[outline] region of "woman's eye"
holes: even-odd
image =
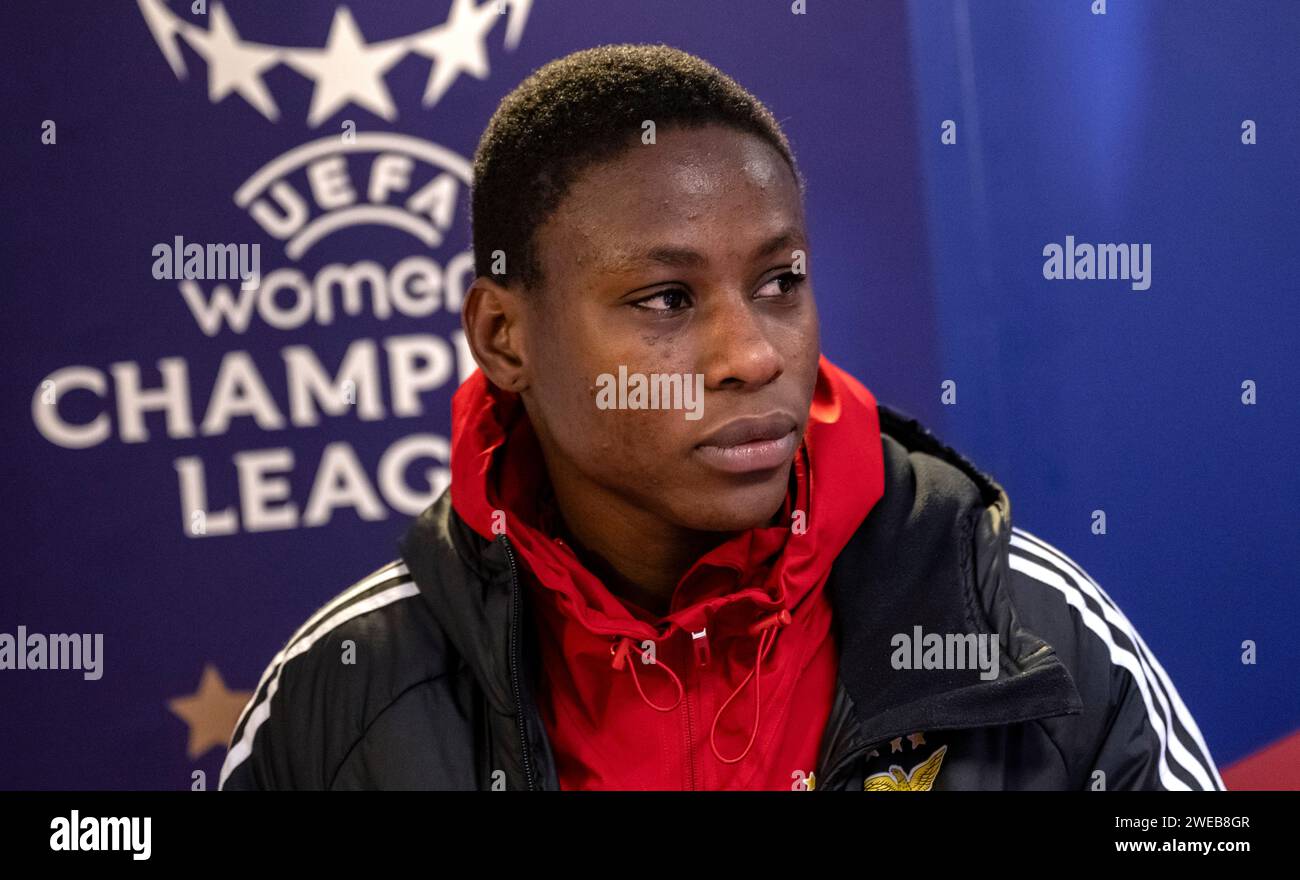
[[[681,302],[687,295],[685,291],[673,289],[664,291],[634,303],[639,307],[654,311],[667,312],[678,311],[682,307]]]
[[[770,280],[762,289],[766,289],[776,284],[776,292],[768,294],[772,296],[781,296],[789,294],[804,281],[806,276],[802,273],[790,272],[786,272]]]

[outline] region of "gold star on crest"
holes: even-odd
[[[191,695],[174,698],[168,701],[169,709],[189,726],[187,756],[192,760],[199,758],[215,746],[227,746],[242,710],[253,695],[252,691],[232,691],[227,688],[217,668],[208,663],[204,669],[198,690]]]

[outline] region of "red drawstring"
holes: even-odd
[[[749,634],[760,636],[754,667],[718,710],[710,732],[711,747],[718,760],[729,764],[739,762],[748,754],[757,735],[761,711],[761,665],[774,642],[778,627],[790,624],[792,619],[788,610],[783,609],[762,619],[749,627]],[[733,758],[724,758],[716,747],[716,728],[724,711],[740,694],[751,678],[755,681],[755,705],[754,722],[748,742],[741,754]],[[656,657],[651,660],[652,664],[661,667],[671,678],[678,692],[677,698],[672,705],[662,706],[651,701],[645,693],[636,672],[637,663],[628,654],[635,648],[635,640],[627,635],[615,639],[610,648],[613,658],[612,667],[620,672],[625,666],[631,671],[634,683],[643,701],[650,707],[659,711],[670,711],[676,708],[684,697],[684,688],[678,676],[664,663]]]
[[[678,691],[678,697],[671,706],[660,706],[651,701],[646,695],[636,674],[636,667],[639,661],[634,661],[629,658],[629,645],[634,645],[635,641],[631,637],[623,636],[615,641],[610,648],[611,652],[614,656],[612,663],[613,669],[621,671],[625,665],[630,669],[636,687],[643,701],[650,707],[659,711],[671,711],[680,703],[684,696],[684,689],[679,679],[667,665],[658,660],[657,656],[652,654],[651,664],[661,667],[672,679]]]
[[[749,628],[750,635],[761,633],[757,655],[754,667],[718,711],[711,728],[710,739],[712,749],[718,760],[729,764],[739,762],[747,755],[756,737],[759,725],[761,708],[761,664],[774,641],[778,626],[790,624],[792,618],[788,610],[783,609],[764,618]],[[717,724],[726,708],[740,693],[751,678],[755,680],[755,708],[753,728],[744,750],[734,758],[724,758],[717,749],[715,740]]]

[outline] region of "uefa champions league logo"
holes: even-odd
[[[331,135],[301,146],[267,163],[239,187],[233,198],[270,237],[285,242],[286,255],[296,261],[324,237],[340,229],[358,225],[381,225],[405,231],[430,249],[438,247],[455,221],[459,192],[471,184],[471,163],[455,152],[419,138],[395,132],[360,132],[347,139]],[[348,169],[350,157],[366,169],[359,176]],[[303,171],[303,184],[294,185],[293,176]]]
[[[324,47],[290,46],[242,39],[226,5],[216,1],[188,11],[206,14],[206,29],[175,11],[163,0],[136,0],[148,28],[177,78],[190,75],[180,43],[187,45],[207,63],[208,99],[215,104],[236,93],[271,122],[278,121],[282,114],[264,76],[281,63],[314,83],[306,124],[315,128],[349,106],[360,107],[391,123],[398,119],[397,105],[385,81],[385,73],[412,53],[432,61],[422,103],[427,108],[436,105],[463,73],[484,80],[490,75],[486,37],[493,27],[504,21],[506,49],[513,51],[520,42],[534,0],[453,0],[447,21],[404,36],[368,43],[347,6],[336,7]],[[427,249],[439,248],[458,221],[457,203],[471,179],[470,160],[449,149],[415,136],[397,132],[358,132],[354,120],[343,119],[341,133],[318,138],[269,161],[249,177],[234,194],[235,203],[296,262],[324,237],[355,226],[382,226],[407,233]],[[191,280],[181,288],[192,308],[201,292]],[[291,269],[268,277],[278,284],[297,283]],[[200,322],[210,334],[209,321]]]
[[[190,443],[173,456],[183,534],[192,538],[325,526],[344,509],[366,522],[417,514],[442,492],[449,480],[449,439],[413,421],[378,454],[334,437],[322,452],[287,444],[274,433],[289,427],[338,431],[339,420],[417,420],[427,415],[431,395],[464,380],[475,367],[457,317],[474,272],[473,253],[463,245],[471,161],[453,150],[403,131],[358,131],[354,120],[344,118],[338,133],[318,135],[268,160],[252,164],[241,184],[230,180],[235,204],[265,237],[282,248],[288,264],[225,274],[187,263],[246,240],[234,233],[198,243],[185,229],[169,228],[155,251],[140,250],[158,280],[170,281],[198,331],[210,339],[242,336],[258,326],[287,334],[356,320],[384,322],[382,339],[361,328],[351,340],[340,327],[319,354],[310,335],[287,339],[277,357],[238,346],[221,355],[214,375],[202,364],[214,355],[173,352],[105,365],[77,363],[55,369],[38,382],[32,399],[32,421],[47,441],[68,449],[219,438],[245,418],[269,433],[265,448],[216,453],[204,443]],[[348,107],[359,107],[392,124],[399,115],[384,74],[412,53],[432,60],[422,105],[433,107],[464,73],[485,80],[489,75],[486,35],[503,22],[507,50],[519,43],[533,0],[452,0],[448,21],[405,36],[369,44],[347,7],[336,7],[324,47],[288,46],[244,40],[222,2],[188,5],[195,18],[185,19],[161,0],[136,0],[153,37],[177,77],[188,77],[185,44],[207,64],[208,99],[215,104],[235,93],[273,123],[283,116],[264,75],[282,63],[314,84],[305,124],[317,128]],[[409,251],[376,259],[370,236],[333,241],[333,235],[357,227],[380,227],[404,234]],[[315,469],[309,490],[285,497],[288,473]],[[62,408],[67,395],[77,395],[95,411],[88,423]],[[150,426],[144,414],[160,411],[166,416]],[[429,320],[441,317],[447,329],[435,331]],[[341,358],[333,346],[348,343]]]
[[[216,104],[235,92],[270,121],[279,121],[280,111],[262,76],[281,63],[315,83],[306,124],[314,128],[349,104],[362,107],[390,123],[399,116],[383,75],[412,52],[433,62],[422,101],[426,108],[434,106],[463,73],[485,80],[490,73],[486,37],[499,20],[506,20],[505,47],[512,52],[521,40],[533,0],[453,0],[448,21],[405,36],[368,44],[347,6],[337,6],[324,48],[287,46],[243,40],[223,3],[213,1],[208,17],[210,26],[205,29],[175,14],[163,0],[136,0],[150,31],[175,75],[182,80],[189,72],[176,38],[181,37],[207,63],[209,100]]]

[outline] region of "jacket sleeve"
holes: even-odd
[[[1112,671],[1108,722],[1090,775],[1089,786],[1111,790],[1221,790],[1223,785],[1212,759],[1200,743],[1200,734],[1171,681],[1164,677],[1165,686],[1158,675],[1148,678],[1158,665],[1149,652],[1150,664],[1142,663],[1141,677],[1125,666],[1115,665]]]
[[[1074,560],[1018,527],[1012,531],[1009,561],[1014,599],[1028,626],[1052,644],[1071,673],[1085,705],[1081,715],[1049,722],[1083,788],[1090,790],[1224,790],[1223,782],[1197,725],[1170,678],[1134,626],[1101,587]]]
[[[356,738],[352,713],[339,709],[354,703],[332,671],[342,667],[325,659],[338,657],[340,640],[363,638],[352,628],[323,625],[306,632],[321,616],[319,611],[270,661],[232,733],[219,784],[219,790],[322,790],[329,786],[326,768],[339,749]]]
[[[320,764],[311,757],[320,751],[305,711],[300,681],[304,671],[301,659],[286,662],[282,651],[272,662],[235,728],[221,773],[219,788],[223,791],[323,788],[323,780],[306,779],[304,768]]]
[[[271,660],[233,732],[219,782],[220,790],[314,790],[376,786],[399,787],[420,764],[376,755],[364,744],[368,733],[391,734],[383,719],[424,718],[414,708],[420,699],[433,699],[421,685],[439,680],[445,669],[445,652],[437,641],[418,588],[404,564],[394,562],[380,568],[337,595],[316,610]],[[450,699],[446,686],[435,694],[445,702]],[[385,777],[383,768],[398,767]]]
[[[227,791],[271,790],[277,788],[274,763],[269,758],[267,744],[267,731],[251,730],[252,738],[246,739],[249,732],[249,716],[256,711],[261,693],[260,688],[246,706],[234,731],[221,772],[219,790]]]

